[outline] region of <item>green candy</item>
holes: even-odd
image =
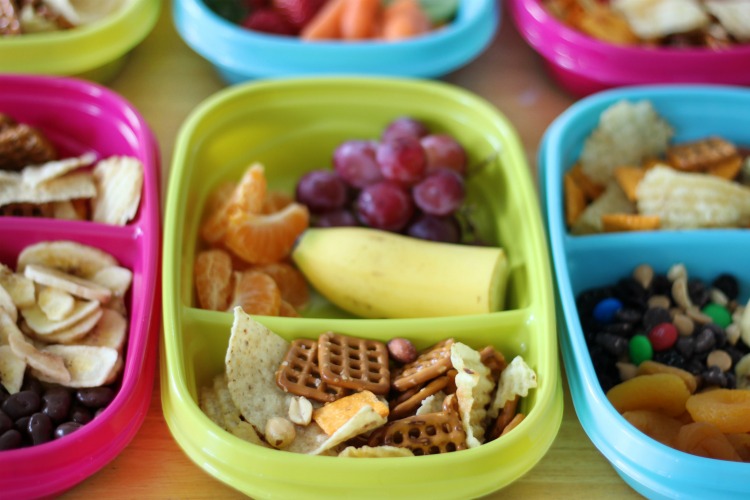
[[[640,334],[636,334],[630,339],[629,346],[629,353],[631,362],[637,366],[641,364],[642,362],[653,358],[653,348],[650,341],[646,335]]]
[[[702,312],[711,318],[713,322],[723,328],[725,328],[732,323],[732,317],[730,312],[724,307],[718,304],[714,303],[708,303],[702,310]]]

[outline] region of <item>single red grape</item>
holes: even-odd
[[[333,156],[333,165],[336,172],[346,183],[353,187],[360,189],[368,185],[384,179],[376,159],[377,141],[355,140],[349,140],[340,144],[335,150]]]
[[[358,217],[364,225],[383,230],[397,232],[402,230],[408,223],[414,211],[413,201],[407,190],[399,185],[389,181],[382,181],[365,187],[360,193],[356,204]]]
[[[298,202],[307,206],[312,213],[320,213],[340,209],[346,204],[348,197],[347,187],[345,183],[334,171],[321,169],[311,171],[302,176],[298,181],[295,192],[295,197]]]
[[[463,178],[453,170],[445,168],[440,168],[431,172],[413,188],[412,193],[415,204],[424,212],[432,215],[445,216],[454,213],[461,205],[465,197],[465,191]]]
[[[452,136],[448,134],[431,134],[421,138],[420,142],[425,151],[427,159],[427,171],[433,170],[437,168],[448,168],[455,171],[461,175],[465,175],[466,169],[466,153],[462,145]]]
[[[418,139],[404,136],[381,142],[377,149],[376,156],[381,172],[385,178],[405,185],[413,185],[420,181],[424,175],[426,168],[426,154]]]
[[[356,217],[350,210],[344,209],[328,212],[317,215],[314,219],[314,226],[319,227],[329,227],[352,226],[358,226],[359,224]]]
[[[385,141],[400,137],[406,136],[418,139],[427,135],[429,131],[425,124],[418,120],[411,117],[404,116],[395,119],[386,126],[381,136],[381,140]]]
[[[426,214],[421,214],[407,229],[407,234],[413,237],[433,241],[449,243],[460,243],[460,226],[453,216],[443,217]]]

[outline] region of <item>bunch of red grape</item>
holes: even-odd
[[[340,144],[333,153],[333,169],[313,169],[298,180],[295,193],[296,201],[306,204],[313,216],[313,225],[320,227],[361,225],[436,241],[458,243],[462,238],[457,212],[465,198],[466,153],[462,145],[450,134],[430,132],[424,123],[412,117],[398,117],[386,126],[379,140],[347,140]]]

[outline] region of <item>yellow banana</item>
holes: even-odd
[[[383,231],[360,227],[337,227],[333,228],[310,228],[301,235],[292,253],[292,258],[314,288],[336,306],[363,318],[406,318],[463,315],[495,312],[503,306],[508,273],[507,259],[503,249],[496,247],[485,247],[432,242]]]

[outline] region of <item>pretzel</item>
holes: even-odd
[[[318,342],[318,364],[320,371],[320,378],[329,385],[358,391],[369,390],[375,394],[386,395],[390,388],[390,377],[388,351],[386,345],[380,342],[326,332],[320,335]]]
[[[411,416],[387,424],[383,440],[385,445],[410,449],[416,455],[430,455],[467,449],[466,436],[458,415],[455,411],[443,411],[441,412]]]
[[[285,356],[276,373],[276,384],[286,392],[323,402],[332,402],[350,393],[341,387],[330,386],[321,379],[318,364],[318,341],[309,339],[297,339],[292,342]]]
[[[392,386],[397,390],[402,392],[417,386],[442,374],[449,370],[452,366],[450,356],[450,349],[454,340],[451,338],[440,342],[421,354],[415,361],[404,366],[392,382]]]
[[[393,402],[389,416],[391,420],[399,419],[408,415],[414,410],[428,397],[435,394],[446,387],[449,382],[449,377],[445,375],[437,378],[431,381],[425,385],[419,388],[413,388],[404,393]]]

